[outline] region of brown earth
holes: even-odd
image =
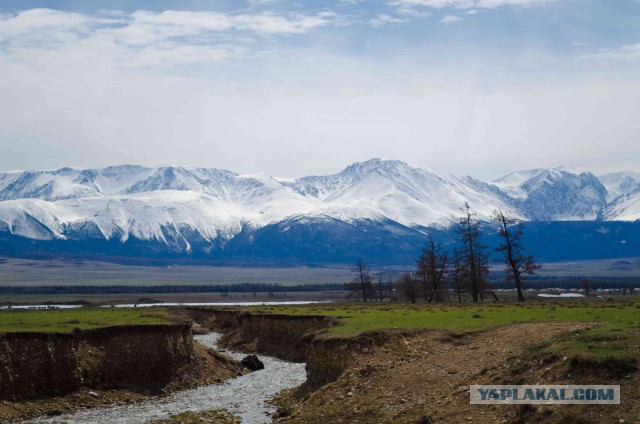
[[[176,391],[196,387],[201,385],[219,383],[234,377],[240,372],[244,373],[249,372],[237,362],[213,350],[194,342],[194,361],[178,369],[174,376],[168,383],[158,387],[152,387],[133,389],[100,390],[83,387],[78,391],[64,396],[46,398],[32,401],[20,402],[4,401],[0,402],[0,423],[12,422],[44,415],[58,415],[80,409],[101,406],[110,406],[128,404],[142,401],[151,397],[161,397]]]
[[[264,314],[233,310],[222,310],[193,307],[184,311],[202,328],[220,332],[224,335],[219,342],[219,346],[239,351],[266,354],[290,361],[297,362],[304,362],[308,360],[308,345],[320,331],[338,323],[335,317],[304,315]]]
[[[10,332],[0,334],[0,400],[19,401],[66,395],[85,387],[96,389],[125,389],[152,388],[165,385],[174,378],[176,371],[194,360],[193,343],[189,322],[182,323],[146,325],[123,325],[66,332]]]
[[[576,323],[528,323],[508,326],[482,332],[456,336],[442,331],[366,334],[357,339],[314,341],[309,348],[310,358],[308,365],[310,380],[301,388],[281,394],[275,401],[279,408],[277,422],[284,423],[557,423],[640,423],[640,377],[638,372],[623,376],[603,370],[589,370],[562,358],[537,359],[526,352],[528,346],[589,325]],[[621,384],[621,405],[558,405],[554,406],[470,405],[468,387],[472,384]],[[326,374],[321,376],[324,365]]]

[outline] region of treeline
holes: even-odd
[[[355,275],[354,279],[345,285],[349,296],[367,301],[381,301],[387,298],[402,297],[414,303],[421,298],[428,303],[449,300],[452,294],[460,303],[468,295],[474,303],[489,297],[499,300],[489,285],[489,264],[490,250],[482,241],[482,234],[479,221],[467,202],[461,207],[462,214],[455,223],[456,243],[452,248],[446,249],[429,234],[420,255],[417,259],[415,271],[401,274],[396,281],[379,277],[377,282],[372,281],[369,268],[361,259],[357,261],[353,270]],[[540,268],[531,255],[526,254],[522,241],[523,227],[521,222],[515,218],[506,216],[498,209],[494,212],[493,221],[500,237],[500,244],[492,250],[500,254],[505,264],[506,277],[516,288],[519,301],[524,301],[522,282],[525,276],[533,274],[536,269]]]
[[[294,292],[311,292],[344,290],[344,285],[339,283],[287,285],[259,283],[239,283],[235,284],[215,285],[160,285],[148,286],[144,285],[88,286],[0,286],[0,294],[142,294],[165,293],[240,293],[263,292],[275,293]]]

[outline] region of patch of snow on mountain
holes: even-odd
[[[636,221],[640,220],[640,186],[632,192],[620,195],[601,212],[599,218],[603,220],[615,221]]]
[[[588,172],[579,173],[567,167],[560,167],[549,169],[536,169],[525,171],[518,171],[494,181],[493,184],[519,202],[521,210],[532,220],[572,220],[595,219],[600,211],[607,203],[607,190],[594,175]]]
[[[544,169],[533,169],[531,170],[519,171],[511,173],[491,182],[510,196],[517,199],[527,199],[528,193],[521,187],[529,180],[545,171]]]
[[[599,180],[606,188],[608,193],[607,196],[607,201],[610,202],[620,195],[629,193],[640,187],[640,172],[626,171],[621,171],[623,172],[611,173],[598,176]]]

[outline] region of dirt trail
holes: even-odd
[[[401,335],[379,347],[351,353],[352,364],[339,379],[292,403],[293,394],[282,395],[278,401],[282,406],[280,422],[320,422],[343,423],[367,422],[410,423],[511,423],[521,410],[513,405],[469,405],[469,384],[496,384],[515,378],[511,369],[524,362],[520,356],[528,345],[589,326],[583,323],[526,323],[457,337],[441,331],[429,331],[407,336]],[[539,372],[527,374],[524,382],[518,384],[539,384],[544,383],[571,384],[559,381],[560,376],[548,375],[553,369],[540,364]]]

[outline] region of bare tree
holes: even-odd
[[[449,269],[449,279],[453,282],[454,288],[456,291],[459,302],[462,302],[461,293],[465,291],[466,283],[467,278],[466,275],[463,258],[459,249],[455,247],[452,252],[451,265]]]
[[[400,277],[397,285],[398,289],[411,303],[415,303],[418,296],[418,282],[415,277],[415,276],[410,273],[403,273]]]
[[[475,245],[475,254],[476,264],[475,268],[476,272],[476,279],[478,286],[480,301],[484,301],[485,294],[491,294],[497,302],[499,300],[493,291],[491,291],[488,279],[490,273],[489,262],[489,253],[487,250],[488,246],[483,244],[478,241]]]
[[[587,298],[590,294],[590,282],[588,278],[587,277],[583,277],[581,281],[581,284]]]
[[[423,250],[417,261],[417,270],[416,274],[421,277],[423,285],[423,292],[425,300],[429,303],[433,301],[436,294],[442,292],[442,283],[448,263],[448,252],[444,251],[439,243],[436,243],[431,235],[429,235],[425,247],[421,249]]]
[[[369,302],[376,302],[378,301],[377,292],[376,288],[373,282],[371,277],[370,277],[368,282],[366,285],[367,292],[367,296],[366,296]]]
[[[394,283],[392,279],[391,274],[389,274],[387,278],[386,288],[391,302],[397,300],[397,298],[394,294]]]
[[[424,297],[425,301],[428,299],[428,294],[430,291],[430,273],[429,264],[423,249],[423,251],[418,258],[416,262],[416,271],[414,277],[418,283],[417,291],[421,291],[422,296]],[[418,292],[416,295],[418,296]]]
[[[501,210],[494,211],[493,221],[498,225],[500,235],[502,240],[499,246],[493,250],[504,254],[504,260],[506,264],[507,280],[514,280],[518,297],[518,301],[525,301],[522,291],[522,279],[523,274],[534,274],[535,270],[542,266],[534,262],[533,256],[529,255],[525,255],[525,250],[522,243],[523,227],[522,222],[515,218],[505,216]]]
[[[345,284],[349,297],[357,297],[362,296],[363,301],[366,302],[371,295],[373,289],[370,274],[370,270],[367,264],[359,258],[351,271],[355,273],[354,279],[350,282]]]
[[[383,281],[382,274],[380,274],[378,278],[378,280],[376,288],[378,299],[380,302],[384,302],[383,301],[386,296],[386,289],[385,285]]]
[[[456,230],[461,247],[460,253],[464,260],[464,264],[467,269],[469,288],[473,302],[478,302],[481,291],[481,285],[479,280],[480,274],[478,269],[479,263],[479,252],[477,251],[480,247],[479,241],[481,234],[479,227],[479,223],[474,212],[473,213],[467,201],[461,208],[464,215],[458,219]]]

